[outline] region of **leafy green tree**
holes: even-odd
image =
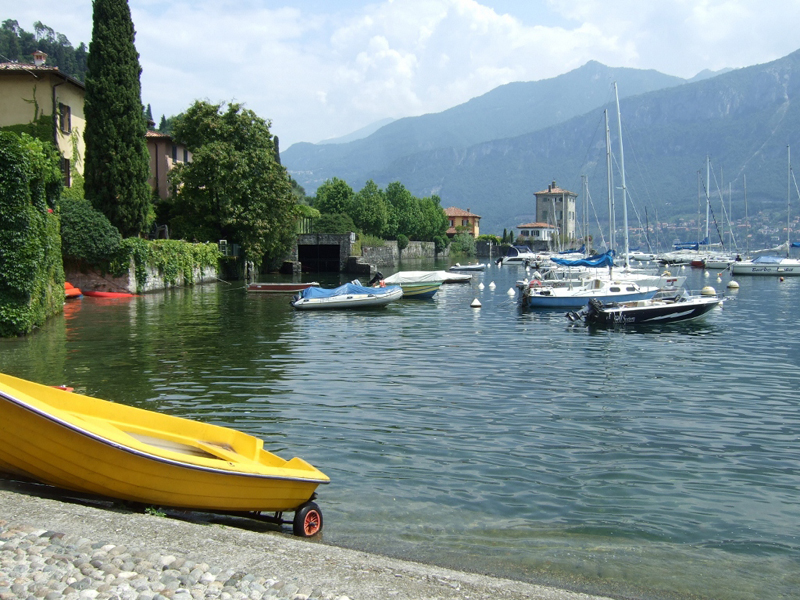
[[[349,214],[354,194],[352,188],[344,181],[334,177],[333,179],[325,181],[317,190],[313,206],[323,214]]]
[[[177,191],[174,197],[166,201],[171,232],[190,240],[213,241],[224,239],[240,244],[246,258],[259,263],[263,257],[280,258],[287,252],[293,241],[298,214],[290,180],[285,168],[276,162],[269,122],[237,103],[230,103],[223,112],[223,105],[198,101],[175,120],[174,135],[193,153],[192,162],[177,165],[171,172],[171,179]]]
[[[434,241],[437,236],[445,236],[449,225],[448,220],[440,204],[440,198],[435,195],[418,200],[421,217],[416,239],[423,241]]]
[[[387,187],[385,193],[388,204],[391,206],[392,217],[388,225],[388,229],[396,225],[396,230],[387,237],[395,237],[399,234],[403,234],[413,238],[418,228],[420,217],[420,213],[417,199],[399,182],[392,182]]]
[[[344,234],[355,231],[356,229],[351,217],[345,214],[322,214],[319,218],[315,219],[313,227],[314,233]]]
[[[134,45],[135,34],[127,0],[94,0],[93,27],[86,80],[84,113],[86,118],[85,141],[85,196],[125,236],[137,235],[146,228],[150,211],[149,158],[145,136],[147,130],[141,99],[139,56]]]
[[[378,187],[373,180],[369,180],[361,190],[354,195],[351,205],[350,214],[357,228],[362,232],[369,235],[379,236],[386,226],[388,217],[387,205],[383,193]]]

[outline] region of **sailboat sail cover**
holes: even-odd
[[[611,250],[603,254],[589,258],[573,260],[566,259],[555,257],[551,257],[551,260],[557,264],[564,266],[606,267],[604,266],[612,267],[614,264],[613,257],[615,252]]]

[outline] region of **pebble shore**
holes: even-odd
[[[131,600],[198,600],[206,598],[226,600],[350,600],[345,596],[336,596],[321,590],[301,589],[296,585],[194,561],[178,556],[153,553],[142,547],[128,547],[94,541],[77,535],[71,535],[24,526],[15,526],[0,520],[0,600],[27,598],[43,598],[47,600],[101,600],[108,599]]]
[[[253,599],[262,600],[604,600],[599,597],[529,583],[464,572],[344,548],[325,543],[324,539],[301,540],[286,532],[247,529],[235,521],[225,525],[130,511],[111,503],[91,505],[59,498],[57,491],[40,486],[26,486],[0,477],[0,599],[133,600]]]

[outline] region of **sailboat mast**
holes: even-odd
[[[707,154],[707,165],[706,184],[705,188],[706,200],[706,215],[705,234],[705,238],[708,242],[709,238],[709,231],[710,209],[710,192],[709,194],[710,186],[710,158]]]
[[[608,200],[609,206],[609,227],[610,231],[609,242],[609,249],[616,249],[615,236],[615,208],[613,186],[613,176],[610,141],[610,134],[608,114],[607,108],[604,112],[605,119],[606,141],[607,167]]]
[[[627,209],[627,202],[626,183],[624,165],[624,157],[622,137],[621,121],[617,85],[614,81],[615,94],[618,122],[618,128],[620,159],[621,181],[622,185],[623,203],[624,238],[625,242],[624,249],[624,265],[627,269],[629,265],[629,239]]]
[[[787,145],[787,194],[787,259],[790,255],[791,244],[790,235],[790,207],[791,185],[791,179],[792,175],[791,171],[790,150],[790,146]]]
[[[744,198],[745,218],[747,234],[746,237],[746,246],[745,250],[747,255],[749,255],[749,246],[750,228],[748,212],[747,200],[747,196],[746,173],[743,177],[744,191]]]

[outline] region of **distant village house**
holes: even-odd
[[[192,155],[184,145],[176,143],[170,135],[148,130],[146,134],[148,151],[150,156],[150,175],[148,182],[153,190],[157,192],[158,196],[163,199],[172,195],[172,191],[168,183],[167,174],[176,164],[191,162]]]
[[[465,210],[454,207],[449,207],[444,209],[446,215],[448,220],[448,229],[446,233],[451,238],[457,234],[459,230],[465,231],[476,238],[480,235],[480,229],[479,225],[481,216],[471,213],[469,209]]]
[[[577,194],[558,187],[554,180],[545,191],[535,192],[536,202],[536,218],[537,224],[543,224],[555,229],[555,235],[565,241],[576,240],[576,202]]]

